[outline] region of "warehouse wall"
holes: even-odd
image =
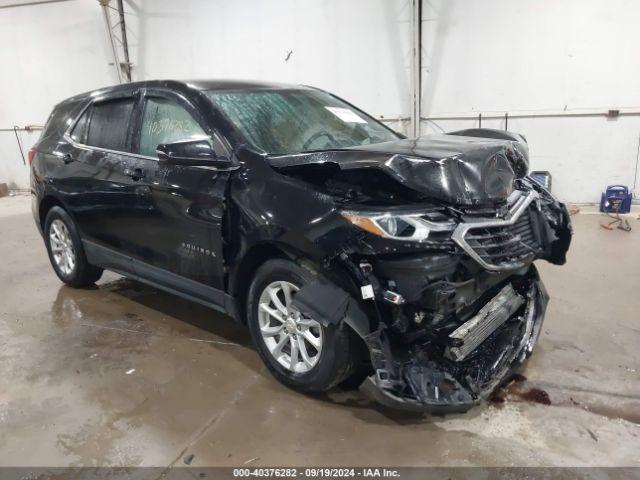
[[[110,58],[100,9],[95,1],[81,0],[5,8],[0,8],[0,63],[2,70],[0,77],[0,129],[11,128],[15,125],[43,125],[55,103],[71,95],[116,82],[117,78],[112,66],[107,65]],[[21,188],[28,188],[28,169],[23,165],[14,132],[0,131],[0,181]],[[38,138],[39,132],[29,133],[20,131],[19,135],[25,147],[25,153]],[[0,2],[0,7],[16,3],[15,0]]]
[[[250,78],[310,84],[333,91],[375,115],[388,118],[407,117],[410,111],[410,0],[283,0],[205,1],[133,0],[125,2],[134,79],[163,78]],[[424,0],[423,25],[423,115],[455,116],[494,111],[529,111],[598,108],[640,107],[640,88],[635,87],[640,70],[639,39],[640,3],[632,0]],[[52,104],[72,94],[116,82],[100,8],[94,0],[74,0],[49,4],[0,9],[0,61],[11,74],[0,76],[0,128],[32,123],[43,124]],[[565,200],[579,202],[596,201],[605,183],[632,184],[640,131],[640,116],[623,116],[613,121],[597,116],[509,119],[509,129],[524,133],[530,141],[533,169],[549,169],[554,175],[554,190]],[[26,187],[28,175],[20,159],[13,132],[0,132],[0,181],[12,181]],[[423,122],[424,133],[477,126],[477,120],[441,120]],[[484,120],[483,126],[504,128],[504,120]],[[22,134],[27,147],[35,140],[35,134]],[[402,131],[408,126],[406,121],[392,124]]]
[[[444,0],[425,2],[423,110],[426,115],[441,115],[498,111],[509,112],[530,111],[534,114],[552,110],[569,113],[594,108],[602,112],[623,107],[633,107],[640,112],[640,53],[640,2],[632,0]],[[610,120],[601,115],[580,117],[541,117],[508,119],[508,129],[525,134],[530,144],[532,169],[552,171],[553,191],[563,199],[576,202],[594,202],[606,184],[633,184],[640,137],[640,115],[623,116]],[[435,120],[445,130],[478,127],[478,119],[466,120]],[[482,121],[482,127],[504,128],[504,119]],[[425,121],[424,131],[438,131],[437,126]]]
[[[135,76],[142,79],[160,77],[203,78],[248,78],[307,84],[326,89],[346,98],[377,115],[407,115],[410,107],[410,29],[411,3],[407,0],[282,0],[229,2],[224,0],[191,0],[187,3],[168,0],[137,0],[138,38],[132,49],[132,56],[138,59]]]

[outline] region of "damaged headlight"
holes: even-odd
[[[425,241],[429,236],[430,232],[443,232],[452,231],[456,226],[455,222],[448,220],[436,222],[428,219],[424,213],[401,214],[370,212],[341,211],[341,215],[351,223],[368,232],[381,237],[398,240],[409,241]]]

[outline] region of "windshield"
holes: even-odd
[[[211,91],[207,92],[214,103],[235,126],[252,146],[269,154],[289,154],[315,150],[337,149],[396,140],[400,137],[375,120],[325,92],[313,90],[293,89],[287,90],[252,91]]]

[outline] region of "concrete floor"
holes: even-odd
[[[302,396],[280,385],[265,371],[243,328],[211,310],[108,273],[94,290],[75,290],[62,286],[50,268],[43,244],[29,212],[29,196],[0,199],[1,251],[0,290],[0,466],[165,466],[183,463],[183,457],[194,454],[192,465],[206,466],[311,465],[469,465],[500,466],[557,465],[640,466],[640,222],[632,219],[633,233],[601,230],[598,215],[574,216],[575,235],[567,266],[559,267],[540,262],[541,272],[552,298],[541,339],[523,381],[512,386],[503,394],[504,402],[482,405],[463,415],[425,418],[389,413],[364,400],[357,392],[335,392],[319,397]],[[530,388],[547,392],[551,405],[527,400]]]

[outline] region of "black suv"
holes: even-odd
[[[548,298],[532,262],[540,257],[562,265],[572,236],[567,209],[528,176],[528,146],[523,136],[505,131],[475,129],[408,140],[335,95],[310,87],[231,81],[150,81],[107,88],[69,98],[55,107],[36,146],[30,151],[33,212],[56,273],[68,286],[81,287],[94,283],[105,268],[217,309],[248,325],[256,348],[271,372],[283,383],[303,391],[324,391],[346,379],[383,404],[409,409],[462,411],[477,403],[517,370],[530,354],[539,334]]]

